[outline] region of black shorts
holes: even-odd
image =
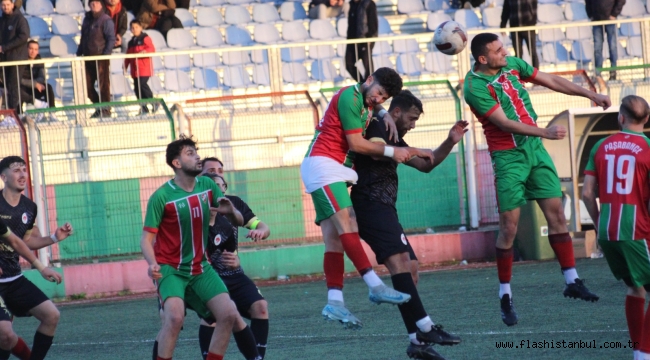
[[[399,222],[396,210],[392,207],[382,203],[363,200],[353,199],[353,205],[357,220],[360,236],[371,248],[376,255],[376,259],[379,264],[383,264],[388,257],[401,253],[408,252],[411,260],[418,260]]]
[[[31,316],[29,311],[49,299],[41,290],[30,281],[23,276],[12,281],[4,283],[0,283],[0,321],[11,321],[11,315],[22,317]]]
[[[259,290],[252,280],[242,272],[232,275],[221,277],[229,292],[230,297],[234,301],[241,316],[250,320],[249,310],[254,303],[260,300],[264,300],[264,298]]]

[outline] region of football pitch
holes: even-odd
[[[435,322],[445,325],[445,329],[462,337],[462,344],[452,347],[436,346],[437,351],[449,359],[632,359],[632,350],[618,346],[628,346],[628,335],[624,312],[625,285],[613,278],[604,259],[582,259],[577,262],[577,269],[589,288],[602,298],[595,304],[562,297],[563,279],[556,261],[515,264],[512,283],[515,305],[519,315],[519,325],[507,328],[500,319],[496,267],[470,269],[462,266],[450,270],[422,273],[418,287],[425,307]],[[365,323],[361,331],[344,330],[338,322],[325,322],[319,314],[326,300],[325,281],[265,287],[260,289],[269,302],[270,332],[266,359],[320,359],[334,360],[407,359],[405,352],[408,342],[397,307],[389,305],[372,305],[367,299],[366,287],[359,278],[346,279],[345,287],[346,305]],[[55,340],[47,358],[56,360],[151,359],[151,348],[159,327],[156,298],[60,306],[61,318]],[[189,312],[173,359],[201,359],[198,347],[198,321],[194,312]],[[13,323],[17,333],[31,343],[36,324],[34,319],[19,318]],[[226,359],[243,359],[232,339]],[[497,343],[504,344],[513,348],[497,348]],[[382,277],[389,284],[389,277]]]

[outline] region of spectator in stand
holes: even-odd
[[[183,28],[181,21],[175,17],[176,4],[175,0],[144,0],[137,18],[145,29],[156,29],[166,38],[167,32],[173,28]]]
[[[342,0],[312,0],[309,5],[309,17],[312,19],[322,19],[335,18],[343,15],[347,16],[349,8],[349,3]]]
[[[143,0],[122,0],[122,4],[124,8],[128,11],[129,11],[133,14],[139,14]]]
[[[500,27],[505,28],[508,21],[510,22],[510,27],[536,26],[537,20],[537,0],[505,0],[503,6]],[[536,34],[534,30],[526,31],[510,32],[510,36],[514,47],[516,56],[522,59],[523,49],[523,41],[525,40],[530,54],[533,68],[538,68],[539,64],[537,52],[536,38]]]
[[[30,66],[26,66],[22,74],[21,85],[21,102],[34,104],[38,108],[51,107],[55,107],[55,99],[53,89],[51,85],[46,83],[45,78],[45,73],[44,64],[34,64]],[[33,39],[28,42],[28,54],[29,60],[37,60],[41,59],[39,52],[39,43]]]
[[[352,39],[373,38],[378,36],[378,18],[376,4],[371,0],[351,0],[348,15],[348,22],[347,39]],[[374,46],[374,42],[367,42],[355,44],[347,44],[345,58],[347,71],[354,79],[360,82],[364,82],[374,69],[372,58],[372,50]],[[364,68],[363,74],[356,65],[360,58]]]
[[[127,71],[130,65],[131,75],[133,79],[135,92],[138,99],[146,99],[153,98],[153,94],[147,83],[149,79],[153,74],[152,62],[150,57],[143,57],[139,58],[127,58],[124,62],[124,66]],[[130,22],[130,29],[133,35],[128,44],[127,54],[148,53],[155,53],[155,48],[151,39],[143,30],[141,23],[137,19]],[[150,112],[146,104],[142,104],[140,114],[145,114]],[[157,107],[154,106],[154,113]]]
[[[28,55],[27,44],[30,34],[29,26],[25,18],[19,10],[14,11],[14,3],[10,0],[2,0],[0,4],[2,11],[2,15],[0,18],[0,60],[4,62],[7,61],[13,61],[28,60]],[[3,67],[3,79],[5,94],[7,94],[7,109],[13,109],[20,115],[21,111],[20,90],[19,85],[25,65],[13,66]]]
[[[82,23],[81,37],[76,56],[87,56],[110,55],[114,47],[115,39],[114,23],[106,12],[101,0],[90,0],[89,5],[91,11],[87,12]],[[110,72],[109,68],[110,64],[110,60],[98,60],[94,61],[85,61],[86,86],[89,99],[95,104],[110,101]],[[110,116],[111,108],[98,108],[90,117]],[[98,81],[99,95],[95,89],[95,81]]]
[[[594,59],[597,77],[599,82],[604,82],[600,76],[600,69],[603,65],[603,48],[604,36],[603,32],[606,32],[610,57],[611,67],[616,67],[618,55],[617,36],[617,24],[610,24],[604,25],[593,26],[592,30],[594,42]],[[586,0],[586,11],[590,20],[594,21],[611,20],[615,20],[620,14],[625,3],[625,0]],[[610,80],[616,80],[616,71],[610,71]]]
[[[125,33],[126,33],[128,21],[126,10],[123,6],[121,0],[106,0],[106,11],[113,21],[114,25],[115,37],[116,41],[115,42],[114,48],[120,48],[122,45],[122,40]]]

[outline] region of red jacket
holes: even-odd
[[[152,61],[150,57],[145,57],[141,58],[129,58],[125,59],[124,64],[125,69],[128,69],[129,65],[131,68],[131,75],[133,78],[140,77],[149,77],[153,76],[153,72]],[[155,52],[155,48],[151,39],[144,31],[140,36],[131,38],[128,44],[127,54],[132,54],[144,52],[151,53]]]

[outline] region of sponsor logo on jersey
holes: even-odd
[[[221,234],[217,234],[214,238],[213,242],[215,246],[219,246],[222,241],[222,239]]]
[[[407,241],[405,236],[402,232],[401,237],[401,241],[402,241],[404,245],[407,245]]]

